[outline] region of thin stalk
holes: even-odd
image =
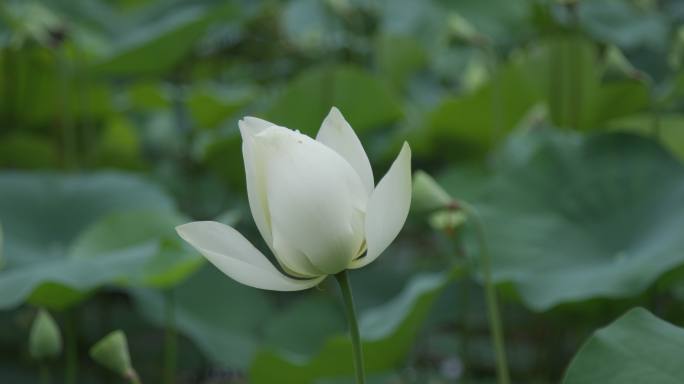
[[[71,78],[70,70],[66,55],[65,48],[61,47],[56,50],[56,57],[59,73],[59,100],[57,101],[60,109],[60,124],[62,132],[64,163],[66,168],[70,169],[78,166],[77,142],[76,133],[76,129],[71,114],[70,96]]]
[[[93,82],[89,64],[89,60],[83,50],[78,49],[75,51],[76,57],[75,64],[78,68],[74,71],[80,75],[75,77],[80,81],[76,86],[78,90],[76,104],[82,106],[82,111],[80,114],[82,120],[77,125],[81,127],[81,135],[84,148],[92,148],[96,147],[93,131],[92,117],[93,115],[93,94],[91,85],[95,82]],[[83,154],[83,163],[85,163],[93,157],[93,153],[89,150]]]
[[[16,94],[18,79],[17,81],[18,75],[16,65],[16,60],[14,60],[14,53],[12,47],[5,47],[2,51],[2,63],[4,79],[3,80],[3,89],[2,98],[4,102],[6,121],[6,126],[11,127],[16,126],[15,116],[17,92]]]
[[[468,361],[468,358],[471,342],[470,334],[471,335],[469,319],[468,315],[470,307],[470,297],[471,293],[470,286],[470,281],[464,281],[461,290],[461,312],[460,317],[462,324],[461,330],[462,330],[460,349],[461,355],[464,361]],[[466,369],[462,378],[464,380],[468,378],[469,373]]]
[[[75,322],[75,315],[72,309],[66,313],[65,332],[66,356],[65,381],[66,384],[76,384],[77,380],[78,366],[78,357],[77,340]]]
[[[655,96],[651,95],[651,112],[652,118],[651,127],[653,138],[658,142],[661,138],[661,134],[660,113],[659,108],[657,104],[657,100],[655,100]],[[648,90],[652,93],[655,92],[652,90]]]
[[[654,140],[660,141],[661,137],[660,110],[659,101],[657,96],[655,82],[649,75],[639,71],[639,76],[642,82],[647,88],[649,95],[649,102],[651,117],[651,132]]]
[[[348,272],[345,270],[335,275],[335,277],[338,283],[342,294],[350,332],[350,336],[352,344],[354,359],[354,364],[356,376],[356,384],[365,384],[365,378],[363,356],[362,348],[352,292],[348,277]]]
[[[503,116],[505,115],[503,98],[500,75],[498,72],[498,58],[495,48],[486,40],[479,45],[479,46],[485,57],[486,68],[488,69],[492,88],[491,104],[493,120],[492,118],[492,131],[490,131],[490,138],[492,141],[496,137],[500,136],[505,129],[504,125]]]
[[[142,384],[142,382],[139,377],[136,370],[132,369],[127,373],[127,375],[126,376],[130,383],[133,384]]]
[[[47,363],[43,362],[41,362],[40,367],[40,383],[43,384],[49,384],[51,383],[50,372]]]
[[[488,310],[488,320],[492,342],[495,350],[498,384],[510,384],[510,379],[504,341],[504,335],[499,307],[497,299],[496,290],[491,273],[491,263],[487,247],[483,224],[475,208],[464,202],[459,202],[459,204],[473,223],[476,232],[480,250],[480,264],[484,281],[485,289],[486,303]]]
[[[583,92],[586,92],[583,88],[583,69],[581,60],[582,54],[582,47],[581,42],[574,38],[568,43],[568,52],[570,66],[569,69],[569,82],[570,92],[568,100],[568,109],[570,128],[580,131],[582,122],[581,120],[583,97]],[[567,9],[570,15],[571,23],[571,27],[575,34],[579,34],[579,15],[576,3],[567,3]]]
[[[641,83],[647,90],[649,98],[649,110],[651,117],[650,127],[652,138],[656,141],[660,141],[661,137],[661,108],[655,81],[648,73],[635,68],[632,68],[628,75],[628,77]]]
[[[163,375],[165,384],[173,384],[175,381],[175,375],[177,355],[177,340],[175,326],[175,304],[174,293],[172,289],[168,289],[164,294],[165,314],[165,333],[164,356],[164,370]]]

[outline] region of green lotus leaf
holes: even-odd
[[[182,282],[171,291],[163,292],[147,288],[137,287],[129,290],[139,311],[148,319],[163,328],[165,322],[164,315],[168,297],[164,296],[173,295],[174,315],[177,330],[191,340],[204,352],[207,357],[218,365],[228,368],[246,368],[258,348],[259,342],[258,331],[272,315],[273,308],[266,292],[248,287],[235,282],[208,264],[198,272]]]
[[[110,234],[107,242],[98,245],[88,257],[69,257],[70,251],[77,244],[76,253],[84,254],[86,239],[94,235],[82,235],[85,230],[114,212],[134,210],[149,210],[173,213],[173,204],[170,198],[155,185],[131,174],[108,172],[88,174],[29,173],[5,172],[0,175],[0,218],[3,222],[5,266],[0,273],[0,308],[14,307],[26,300],[53,309],[66,307],[81,299],[97,286],[118,281],[136,272],[144,269],[159,252],[162,245],[157,237],[144,236],[143,228],[125,236],[123,232]],[[137,241],[128,243],[129,247],[114,247],[110,245],[125,241],[137,234]]]
[[[494,275],[498,282],[512,282],[526,303],[535,310],[545,310],[558,304],[602,297],[626,297],[639,294],[664,273],[684,263],[684,238],[680,229],[684,227],[684,166],[656,142],[643,137],[626,134],[598,134],[586,136],[555,131],[542,131],[516,136],[498,153],[493,180],[477,204],[486,226],[486,234],[492,258]]]
[[[684,375],[684,367],[680,362],[680,358],[684,352],[684,329],[662,320],[643,308],[634,308],[606,327],[598,330],[585,342],[570,364],[562,384],[591,384],[595,383],[610,384],[674,384],[682,382]]]
[[[397,120],[401,115],[399,100],[386,84],[365,70],[352,66],[336,66],[334,67],[322,67],[309,71],[292,81],[274,101],[266,112],[266,118],[275,123],[313,135],[318,131],[320,125],[332,106],[338,107],[357,132],[361,134],[370,129],[379,127]]]
[[[405,356],[430,309],[433,302],[446,285],[462,272],[458,267],[449,272],[418,275],[411,280],[400,294],[385,304],[368,310],[360,315],[360,331],[362,336],[366,368],[367,373],[384,372],[397,366]],[[270,348],[261,350],[256,356],[250,370],[250,379],[252,383],[295,382],[304,384],[313,382],[318,379],[351,376],[353,372],[351,343],[345,332],[329,337],[319,351],[309,356]]]
[[[205,33],[208,27],[216,20],[230,16],[235,11],[232,4],[226,6],[213,8],[196,6],[189,6],[155,15],[149,15],[148,20],[143,20],[139,25],[133,26],[128,33],[123,34],[124,38],[114,43],[114,50],[94,66],[97,73],[112,75],[163,75],[174,69],[182,60],[186,58]]]
[[[119,252],[123,250],[133,248],[147,242],[156,241],[158,245],[158,252],[152,257],[148,257],[142,268],[131,272],[126,278],[126,282],[130,285],[149,285],[159,287],[164,287],[172,285],[185,278],[203,264],[205,260],[197,252],[190,250],[182,244],[180,239],[175,232],[175,227],[190,220],[171,209],[157,210],[143,209],[143,210],[117,212],[106,216],[89,227],[77,238],[69,253],[69,257],[77,259],[91,259],[110,252]]]

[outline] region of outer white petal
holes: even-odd
[[[363,257],[352,262],[350,268],[360,268],[372,262],[385,250],[398,234],[402,228],[409,213],[412,187],[411,182],[411,151],[408,144],[404,143],[401,151],[387,173],[378,184],[369,201],[365,219],[365,225],[367,248],[367,254]]]
[[[344,118],[341,113],[336,107],[332,107],[329,113],[323,122],[317,135],[316,140],[324,144],[335,151],[345,159],[354,169],[358,174],[366,189],[370,196],[374,188],[374,179],[372,169],[366,153],[359,139],[350,125]]]
[[[214,265],[224,273],[240,283],[257,288],[269,290],[284,291],[293,291],[307,289],[317,284],[325,278],[325,275],[314,279],[302,280],[294,279],[284,275],[275,268],[262,253],[258,250],[236,230],[220,223],[208,221],[190,222],[176,227],[178,234],[201,253]]]
[[[273,230],[276,231],[293,246],[303,253],[315,268],[327,274],[333,274],[345,269],[355,256],[363,241],[364,236],[361,212],[365,212],[368,196],[358,176],[349,163],[333,150],[309,137],[281,127],[271,127],[255,138],[255,146],[268,155],[267,166],[267,195]],[[276,247],[275,252],[279,259],[287,256]],[[284,263],[290,264],[292,259]]]
[[[253,143],[255,136],[274,124],[264,120],[252,117],[246,117],[238,122],[243,142],[242,147],[246,178],[246,183],[250,208],[256,225],[264,240],[272,250],[272,239],[271,226],[265,192],[265,187],[263,167],[263,161],[255,149]]]

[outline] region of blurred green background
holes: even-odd
[[[237,119],[250,114],[313,135],[330,108],[336,105],[359,134],[378,176],[384,173],[405,139],[412,145],[414,169],[427,170],[454,197],[474,204],[481,213],[499,292],[513,383],[599,383],[583,373],[601,370],[623,371],[652,359],[656,368],[684,352],[684,303],[684,2],[673,0],[508,1],[504,0],[293,0],[289,1],[139,0],[3,0],[0,7],[0,382],[36,383],[42,366],[48,368],[54,382],[117,383],[123,380],[92,362],[87,350],[110,331],[121,328],[128,337],[133,362],[145,383],[175,382],[180,383],[350,383],[352,370],[343,313],[334,284],[327,280],[317,289],[296,293],[272,293],[244,287],[223,276],[177,238],[172,227],[193,219],[216,220],[235,226],[263,249],[248,208]],[[479,249],[469,222],[450,221],[451,211],[425,212],[416,204],[400,237],[374,264],[350,274],[359,306],[369,374],[373,383],[494,383],[495,373],[478,264]],[[46,308],[57,321],[65,345],[58,357],[38,363],[29,354],[29,333],[38,308]],[[596,333],[567,370],[573,357],[592,333],[639,305],[674,326],[639,309],[624,316],[611,332]],[[649,352],[617,358],[609,347],[613,336],[628,349],[631,345]],[[659,383],[657,368],[649,380],[627,375],[615,383]]]

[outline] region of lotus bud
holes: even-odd
[[[258,118],[246,117],[238,123],[242,137],[248,200],[255,224],[281,268],[276,268],[269,259],[232,227],[213,221],[193,222],[176,227],[178,234],[224,273],[240,283],[262,289],[282,291],[302,290],[315,286],[328,276],[350,269],[361,268],[376,260],[400,232],[409,212],[411,200],[411,150],[406,142],[384,177],[376,185],[368,156],[351,126],[336,108],[332,108],[315,138]]]
[[[429,220],[430,225],[432,228],[450,233],[454,231],[463,225],[467,220],[467,215],[461,210],[448,209],[450,210],[443,210],[434,213],[430,215]]]
[[[92,359],[102,366],[127,379],[133,382],[137,382],[137,375],[131,363],[130,355],[125,334],[120,330],[116,330],[107,335],[93,346],[90,350],[90,355]]]
[[[414,173],[413,180],[413,206],[418,211],[434,211],[432,210],[447,208],[453,201],[452,197],[429,175],[421,170]]]
[[[60,355],[62,348],[62,340],[59,328],[53,317],[47,311],[40,309],[31,327],[29,338],[29,350],[31,357],[38,360],[50,358],[54,358]]]
[[[487,42],[487,38],[476,30],[476,28],[466,19],[458,13],[453,12],[449,14],[447,23],[452,35],[470,44],[480,45]]]

